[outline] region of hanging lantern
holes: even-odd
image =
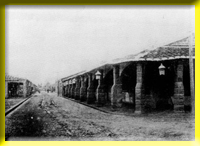
[[[99,80],[101,78],[101,74],[98,70],[95,74],[97,80]]]
[[[161,63],[162,64],[158,67],[159,71],[159,75],[165,75],[165,66]]]
[[[76,79],[74,77],[73,82],[74,85],[76,83]]]
[[[65,86],[67,86],[68,82],[67,80],[65,83]]]

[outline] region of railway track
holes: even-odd
[[[34,94],[30,96],[18,103],[7,110],[5,112],[5,116],[6,116],[12,112],[21,105],[27,101],[31,98],[35,96]]]

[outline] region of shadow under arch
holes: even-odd
[[[113,69],[110,69],[106,74],[104,78],[104,83],[105,97],[106,103],[109,104],[111,103],[111,89],[113,85]]]
[[[145,66],[144,85],[145,102],[146,108],[151,107],[151,109],[155,109],[157,111],[161,111],[168,110],[173,108],[173,104],[171,98],[174,94],[175,73],[175,65],[173,61],[163,61],[161,62],[146,62]],[[159,71],[158,67],[162,64],[161,63],[165,66],[165,75],[159,75]]]
[[[124,92],[125,97],[123,102],[126,103],[132,104],[135,105],[135,94],[136,78],[136,65],[134,62],[130,64],[124,68],[121,74],[122,91],[123,92]]]

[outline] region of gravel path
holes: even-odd
[[[98,140],[127,140],[131,141],[142,140],[142,141],[149,140],[194,140],[194,117],[190,114],[180,113],[164,112],[154,113],[146,115],[131,116],[115,115],[104,113],[86,106],[82,105],[61,97],[57,97],[55,93],[47,93],[43,92],[37,95],[11,114],[6,117],[5,124],[5,132],[6,140],[62,140],[66,141],[73,140],[77,141],[78,140],[91,140],[89,141]]]

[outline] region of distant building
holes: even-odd
[[[14,97],[26,97],[30,95],[34,92],[36,91],[36,85],[33,84],[33,83],[26,79],[15,77],[11,76],[7,74],[5,74],[5,98]]]

